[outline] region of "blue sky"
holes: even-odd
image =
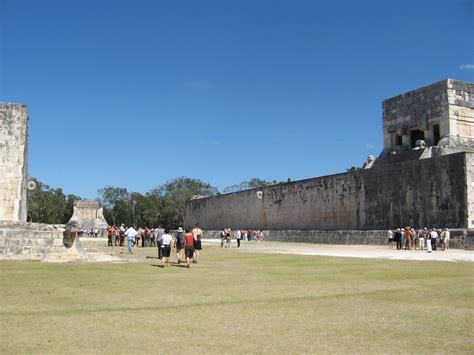
[[[107,185],[118,186],[143,193],[173,178],[183,176],[202,179],[221,189],[253,177],[271,180],[301,179],[341,172],[352,166],[360,166],[369,154],[377,155],[382,149],[381,118],[381,100],[447,78],[474,81],[473,48],[474,29],[473,0],[385,1],[223,0],[219,1],[69,0],[0,0],[0,101],[26,103],[29,108],[30,122],[29,173],[47,184],[87,198],[95,198],[98,189]]]

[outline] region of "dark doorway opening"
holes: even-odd
[[[396,145],[398,146],[402,145],[402,136],[398,135],[396,137]]]
[[[410,132],[411,142],[411,146],[412,148],[416,147],[416,141],[419,140],[424,140],[424,132],[420,130],[414,130]]]
[[[440,140],[440,129],[439,124],[435,124],[434,126],[433,124],[433,136],[434,140],[433,145],[437,145]]]

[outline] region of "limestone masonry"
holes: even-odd
[[[27,143],[28,129],[28,114],[26,105],[7,103],[0,103],[0,206],[0,220],[15,221],[21,221],[26,222],[27,214],[26,181],[28,173],[27,168],[27,164],[28,148]]]
[[[259,229],[271,231],[296,231],[384,230],[408,225],[416,227],[444,227],[465,229],[468,236],[467,229],[474,229],[474,84],[448,79],[383,101],[383,121],[384,149],[378,159],[371,158],[365,168],[351,172],[303,180],[218,196],[189,200],[186,205],[186,227],[198,221],[204,229],[211,230],[227,227]],[[325,233],[323,237],[330,240],[329,233]]]
[[[50,225],[30,223],[26,223],[27,216],[28,140],[28,114],[26,105],[7,103],[0,103],[0,259],[25,260],[74,261],[87,259],[78,239],[71,233],[65,230],[63,226]]]
[[[75,201],[73,208],[73,214],[69,222],[69,223],[73,222],[77,225],[82,229],[93,229],[98,228],[102,232],[106,230],[108,226],[103,214],[103,209],[97,201],[79,200],[81,201]]]

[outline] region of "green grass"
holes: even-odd
[[[474,353],[473,326],[473,269],[470,263],[398,261],[307,256],[255,254],[206,246],[201,263],[189,269],[173,266],[163,269],[156,267],[157,260],[144,258],[154,253],[155,249],[138,249],[138,256],[144,262],[121,264],[52,264],[36,262],[1,262],[1,338],[0,353],[279,353]]]

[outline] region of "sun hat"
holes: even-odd
[[[177,231],[179,232],[183,232],[183,231],[182,227],[179,227]]]

